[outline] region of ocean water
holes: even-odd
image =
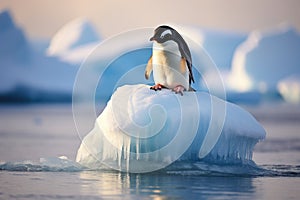
[[[164,170],[147,174],[131,174],[118,172],[111,170],[89,170],[77,165],[74,161],[77,150],[81,142],[74,125],[72,113],[72,106],[68,104],[60,105],[0,105],[0,199],[300,199],[300,107],[282,103],[270,104],[264,104],[257,107],[246,106],[245,108],[251,112],[265,128],[267,132],[267,139],[256,146],[253,157],[257,166],[210,165],[202,162],[193,163],[193,167],[186,167],[187,163],[179,163]],[[85,124],[87,130],[93,128],[93,123],[87,120]]]

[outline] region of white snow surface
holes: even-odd
[[[127,85],[119,87],[113,95],[104,110],[97,119],[93,130],[85,136],[78,151],[76,161],[85,166],[92,168],[100,168],[107,166],[111,168],[123,171],[138,172],[147,172],[156,170],[164,167],[178,160],[189,161],[194,161],[203,160],[214,163],[238,163],[251,162],[253,148],[258,141],[264,139],[266,134],[265,130],[255,119],[251,114],[236,105],[226,102],[216,97],[204,92],[185,92],[183,96],[178,95],[167,89],[156,91],[150,90],[148,85],[138,84],[140,85]]]
[[[279,81],[284,78],[295,73],[300,73],[300,35],[297,30],[287,25],[283,24],[271,30],[265,31],[254,31],[250,33],[246,41],[238,47],[234,55],[232,63],[232,71],[230,85],[238,91],[242,91],[257,90],[263,93],[276,91],[276,88]]]

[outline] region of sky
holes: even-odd
[[[0,0],[0,10],[5,9],[10,9],[17,24],[23,28],[28,36],[32,38],[50,38],[65,24],[73,19],[80,17],[84,17],[88,19],[93,23],[97,30],[104,38],[132,29],[144,27],[155,27],[158,25],[166,23],[173,23],[195,25],[206,28],[219,30],[241,32],[247,32],[257,29],[264,29],[273,27],[281,23],[288,23],[300,30],[300,0],[205,0],[178,1],[174,0],[150,0],[152,1],[136,0],[119,1],[109,0],[17,0]]]

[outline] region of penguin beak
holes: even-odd
[[[155,41],[155,40],[154,36],[150,38],[150,41]]]

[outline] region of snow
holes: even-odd
[[[250,33],[246,41],[238,47],[234,55],[232,63],[232,71],[230,83],[231,86],[238,91],[243,91],[256,90],[262,93],[273,92],[277,90],[276,88],[279,81],[285,77],[300,72],[300,36],[298,30],[286,25],[281,25],[271,30],[265,31],[254,31]]]
[[[138,84],[140,85],[126,85],[118,88],[111,98],[103,112],[96,120],[94,128],[84,138],[78,151],[76,161],[87,167],[94,168],[110,167],[117,170],[133,172],[145,172],[154,171],[165,167],[178,160],[183,161],[196,161],[203,160],[212,163],[246,163],[251,162],[253,148],[257,142],[265,138],[266,133],[262,126],[248,112],[233,104],[224,101],[216,97],[204,92],[185,92],[183,96],[177,95],[166,89],[157,92],[149,89],[148,85]]]
[[[279,81],[278,85],[277,87],[279,92],[282,96],[286,102],[292,103],[295,104],[299,104],[300,102],[300,74],[295,74],[290,76],[289,76]]]

